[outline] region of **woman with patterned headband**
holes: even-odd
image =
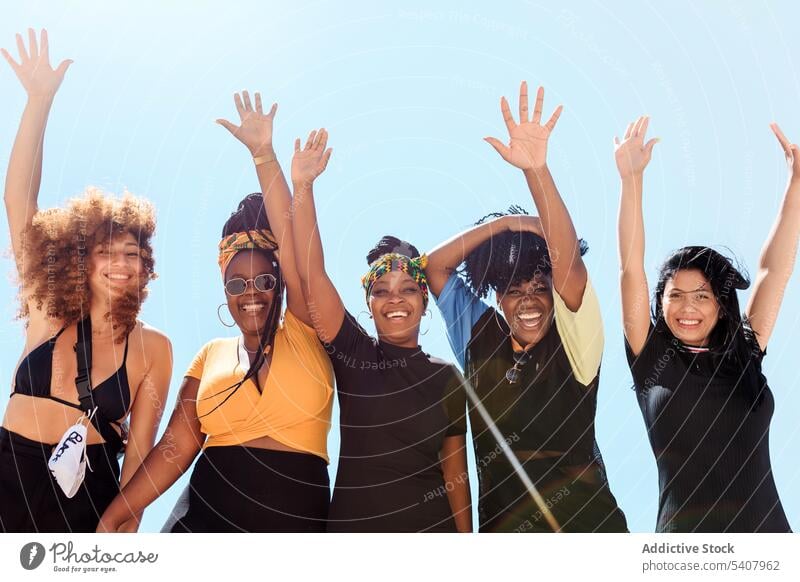
[[[292,217],[299,272],[311,318],[333,364],[341,413],[341,444],[340,457],[327,531],[344,532],[465,532],[471,530],[470,498],[465,449],[465,398],[459,373],[452,365],[425,354],[419,345],[419,323],[427,307],[428,291],[424,271],[426,260],[414,247],[393,237],[384,237],[367,256],[369,270],[362,280],[368,309],[377,331],[377,338],[371,337],[345,309],[339,295],[326,273],[313,196],[313,181],[325,170],[331,151],[326,149],[327,132],[312,132],[303,150],[298,139],[291,169],[294,192]]]
[[[609,488],[595,438],[594,425],[603,336],[600,308],[582,258],[587,246],[576,235],[572,220],[546,164],[547,142],[560,114],[560,108],[542,125],[543,89],[538,92],[533,117],[529,120],[527,86],[523,81],[520,92],[519,124],[514,121],[505,97],[500,104],[511,139],[508,146],[493,138],[487,139],[508,163],[522,170],[541,219],[520,215],[519,209],[479,221],[475,227],[452,238],[431,251],[426,273],[447,327],[449,339],[486,414],[471,406],[470,417],[480,481],[480,532],[626,532],[626,520]],[[495,306],[482,301],[493,291]],[[507,454],[492,453],[501,445],[507,445]],[[463,262],[465,281],[455,272]]]
[[[219,306],[218,316],[225,304],[230,314],[241,335],[209,341],[198,353],[186,373],[176,407],[163,438],[103,517],[100,529],[112,531],[133,512],[148,505],[175,482],[201,452],[187,486],[163,531],[182,532],[324,532],[329,502],[327,436],[330,426],[333,380],[330,363],[310,323],[296,268],[292,244],[289,189],[272,148],[272,128],[276,106],[266,115],[262,111],[260,94],[256,93],[254,108],[247,92],[234,98],[241,119],[241,126],[220,120],[252,153],[263,194],[251,194],[245,198],[223,228],[218,256],[227,302]],[[284,290],[288,307],[280,321]]]

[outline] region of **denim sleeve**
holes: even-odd
[[[445,322],[448,340],[459,364],[465,370],[466,347],[471,337],[472,329],[479,319],[490,307],[468,289],[462,279],[454,272],[448,280],[440,295],[435,297],[435,301]]]

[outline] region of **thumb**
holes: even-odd
[[[225,119],[216,119],[216,123],[222,126],[226,129],[231,133],[235,135],[238,129],[236,125]]]
[[[644,147],[645,151],[648,156],[650,156],[655,145],[657,143],[660,141],[660,138],[653,138],[647,142]]]
[[[488,143],[505,159],[507,158],[508,150],[509,148],[499,140],[493,137],[487,137],[483,139]]]
[[[59,65],[56,70],[57,74],[58,74],[63,77],[69,67],[74,61],[70,59],[69,59],[62,61]]]

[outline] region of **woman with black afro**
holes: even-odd
[[[173,415],[159,443],[104,515],[98,531],[116,531],[118,524],[148,505],[166,490],[197,460],[188,485],[162,531],[180,532],[324,532],[329,502],[327,439],[331,417],[333,381],[330,363],[311,326],[296,269],[292,245],[289,189],[272,147],[272,131],[276,105],[265,115],[262,110],[260,93],[255,93],[255,108],[246,91],[233,97],[242,125],[218,120],[250,150],[263,194],[248,194],[224,225],[217,255],[226,300],[216,312],[224,326],[239,328],[236,336],[212,340],[200,349],[186,372]],[[285,293],[287,306],[281,317]]]
[[[480,484],[480,532],[625,532],[626,520],[609,489],[601,457],[595,441],[594,424],[603,339],[600,308],[582,259],[587,247],[579,238],[546,164],[547,142],[561,112],[561,106],[542,126],[543,89],[539,88],[533,118],[529,121],[527,87],[523,81],[520,93],[519,123],[515,122],[504,97],[500,106],[511,138],[508,146],[493,138],[486,138],[506,161],[523,171],[541,219],[521,215],[517,207],[508,215],[491,216],[430,251],[426,274],[447,326],[448,337],[478,400],[469,409]],[[497,305],[493,307],[482,301],[492,291]],[[463,262],[465,281],[455,272]]]
[[[781,210],[761,255],[755,286],[742,315],[736,291],[749,288],[749,282],[729,258],[706,246],[687,246],[672,253],[661,266],[650,310],[644,263],[644,225],[642,209],[643,175],[657,140],[644,141],[650,119],[642,117],[629,125],[622,140],[616,139],[616,161],[621,179],[621,199],[618,230],[621,266],[621,295],[626,350],[639,403],[659,472],[659,503],[656,532],[790,532],[772,473],[769,449],[769,427],[776,403],[762,371],[762,362],[794,264],[800,232],[800,148],[787,140],[776,124],[771,126],[784,152],[789,168],[789,179]]]
[[[328,532],[471,532],[471,509],[465,445],[466,423],[466,399],[459,372],[453,365],[425,354],[419,345],[420,321],[427,308],[428,290],[424,269],[427,259],[415,247],[394,237],[385,236],[367,255],[368,270],[362,279],[365,300],[378,335],[372,338],[346,309],[326,271],[314,202],[313,182],[326,167],[331,151],[326,149],[327,131],[312,132],[303,150],[298,139],[291,170],[294,189],[292,216],[298,267],[310,316],[333,364],[340,408],[341,440],[340,457],[328,521]]]

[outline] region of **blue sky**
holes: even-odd
[[[13,48],[14,33],[30,26],[49,29],[52,59],[73,58],[48,124],[41,206],[56,205],[92,184],[117,193],[124,188],[153,200],[158,210],[157,272],[142,318],[172,337],[176,367],[167,414],[186,366],[202,343],[229,332],[217,321],[216,308],[224,299],[216,263],[216,247],[223,222],[243,195],[259,189],[246,149],[212,121],[219,116],[234,119],[232,92],[261,90],[265,103],[277,101],[276,148],[287,169],[294,138],[322,125],[329,129],[334,155],[316,190],[328,270],[351,312],[364,308],[359,281],[366,252],[382,234],[392,233],[427,249],[471,224],[476,218],[514,203],[534,210],[521,173],[504,163],[482,137],[506,137],[498,105],[500,95],[511,96],[514,111],[519,80],[546,87],[545,112],[562,102],[566,108],[550,141],[550,166],[579,232],[591,245],[586,261],[603,306],[606,343],[597,414],[597,433],[612,487],[633,531],[653,531],[657,506],[656,470],[625,362],[620,321],[616,247],[617,179],[611,139],[639,114],[650,114],[652,135],[661,137],[645,180],[646,266],[652,283],[656,267],[670,250],[689,243],[727,246],[752,273],[780,202],[786,176],[783,155],[767,124],[778,120],[789,138],[800,142],[799,40],[794,29],[800,13],[795,2],[707,2],[569,3],[507,2],[503,9],[486,3],[462,2],[318,2],[98,2],[18,2],[5,7],[0,27],[0,46]],[[796,462],[800,441],[800,372],[795,367],[800,336],[800,275],[794,273],[764,366],[777,400],[770,438],[775,479],[791,524],[800,528],[800,470]],[[8,386],[22,346],[22,326],[16,322],[10,260],[4,259],[7,283],[1,287],[0,378]],[[25,96],[5,62],[0,65],[0,92],[4,104],[0,118],[0,167],[5,168]],[[158,531],[182,486],[176,486],[149,508],[141,531]],[[453,359],[436,309],[422,346],[432,354]],[[334,424],[329,443],[335,471],[339,434]]]

